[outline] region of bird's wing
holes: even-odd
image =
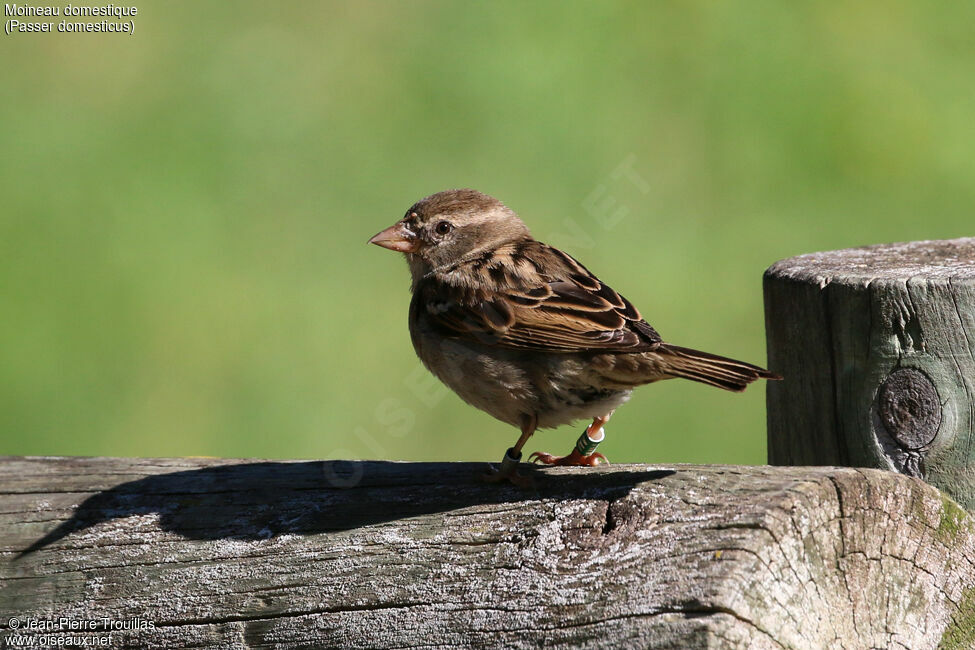
[[[517,349],[571,352],[600,351],[639,352],[656,347],[662,339],[630,302],[596,277],[581,264],[562,251],[533,240],[525,240],[505,246],[432,275],[417,286],[421,304],[428,319],[446,335],[487,345]]]

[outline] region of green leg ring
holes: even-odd
[[[588,456],[592,454],[605,437],[605,431],[601,427],[599,431],[599,438],[595,440],[589,437],[588,426],[580,436],[576,443],[575,448],[577,452],[583,456]]]

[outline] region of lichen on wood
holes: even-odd
[[[8,618],[143,619],[154,629],[113,632],[113,647],[464,647],[841,648],[957,648],[970,640],[975,532],[972,517],[933,488],[915,479],[876,470],[671,465],[536,469],[533,490],[480,483],[481,466],[467,463],[319,462],[253,462],[205,459],[6,458],[0,461],[0,613],[0,634],[10,636]]]

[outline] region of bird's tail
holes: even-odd
[[[700,351],[662,343],[655,351],[662,355],[663,365],[669,374],[740,393],[751,383],[761,378],[767,379],[780,380],[781,376],[755,365]]]

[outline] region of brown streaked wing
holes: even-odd
[[[578,262],[563,252],[535,241],[518,242],[511,255],[531,263],[532,273],[527,277],[521,264],[517,282],[505,283],[494,281],[507,275],[496,271],[491,278],[486,278],[480,269],[470,269],[468,276],[486,280],[475,290],[456,287],[436,276],[425,279],[420,287],[428,318],[448,335],[487,345],[517,349],[573,352],[588,351],[606,351],[635,352],[653,348],[661,341],[659,334],[645,321],[629,301],[599,280]],[[453,273],[464,269],[455,267]]]

